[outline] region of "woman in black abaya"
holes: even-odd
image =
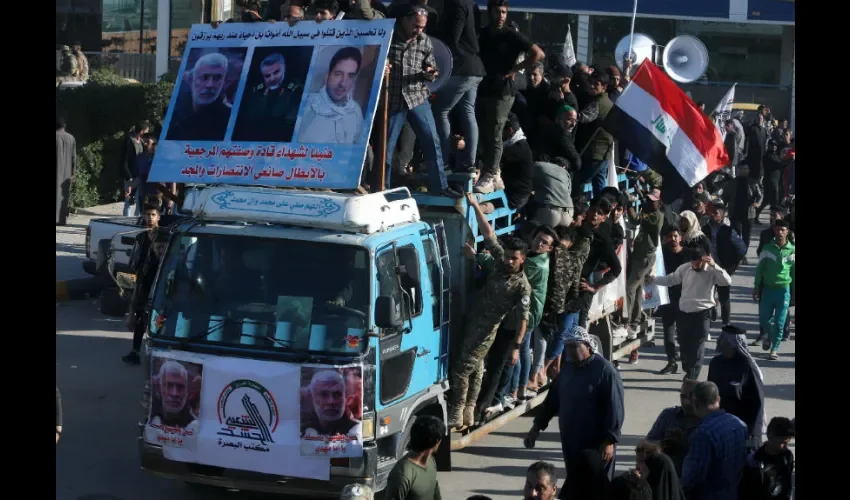
[[[641,474],[651,486],[653,494],[653,500],[684,500],[685,498],[672,460],[666,455],[662,453],[649,454],[645,459]]]
[[[713,358],[709,365],[707,380],[715,383],[719,390],[721,408],[740,419],[747,425],[751,440],[750,447],[756,448],[761,445],[765,420],[764,411],[764,393],[763,376],[757,364],[748,351],[745,332],[734,325],[727,325],[722,331],[717,343],[718,355]]]

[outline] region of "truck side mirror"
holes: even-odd
[[[393,297],[389,296],[380,296],[376,299],[375,310],[375,322],[377,327],[384,329],[398,329],[402,327],[403,323]]]

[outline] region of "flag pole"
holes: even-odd
[[[633,45],[633,37],[635,29],[635,25],[637,9],[638,5],[638,0],[634,0],[632,17],[631,18],[630,32],[629,41],[629,49],[627,54],[630,61],[631,61],[631,57]]]

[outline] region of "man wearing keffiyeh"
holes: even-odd
[[[719,354],[710,361],[707,380],[715,383],[719,389],[721,409],[739,418],[747,425],[752,445],[757,448],[761,443],[765,419],[764,414],[764,386],[762,373],[747,348],[745,332],[737,326],[728,325],[723,328],[717,343]]]
[[[566,338],[565,355],[566,361],[548,394],[543,410],[537,417],[525,441],[526,447],[533,447],[539,434],[556,412],[559,416],[559,424],[564,460],[568,463],[579,459],[584,451],[591,449],[601,452],[609,479],[613,477],[615,467],[616,445],[619,441],[624,420],[624,389],[619,373],[608,360],[598,353],[597,341],[582,326],[574,326]],[[568,478],[561,492],[561,498],[572,498],[572,492],[576,482],[582,478]]]

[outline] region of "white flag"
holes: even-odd
[[[571,67],[576,64],[577,61],[574,49],[570,26],[568,25],[564,44],[563,46],[561,58],[568,67]]]
[[[717,105],[713,113],[715,123],[719,130],[722,138],[725,140],[726,133],[725,126],[725,122],[731,118],[734,101],[736,82],[726,93]]]

